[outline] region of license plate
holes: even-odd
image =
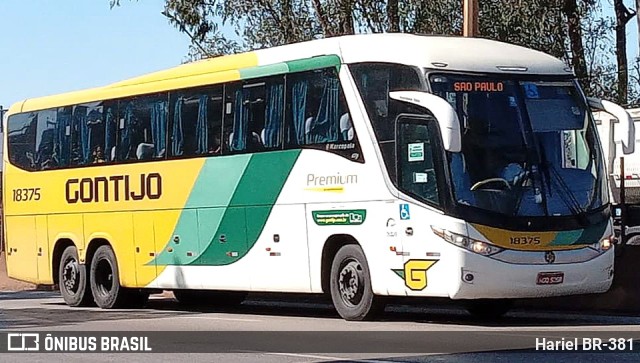
[[[563,283],[564,277],[564,273],[562,272],[540,272],[537,276],[537,284],[540,285],[548,285],[559,284]]]

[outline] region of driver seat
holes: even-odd
[[[455,198],[459,203],[464,204],[475,205],[475,199],[473,191],[470,190],[471,186],[470,178],[466,168],[466,163],[464,155],[462,152],[452,153],[451,165],[450,164],[454,187]]]

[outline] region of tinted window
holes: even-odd
[[[287,146],[292,147],[307,145],[331,143],[354,140],[355,135],[351,118],[347,110],[345,101],[335,69],[334,68],[289,75],[287,79],[287,95],[289,102],[289,108],[287,114],[287,130],[286,134]]]
[[[172,94],[170,141],[170,154],[174,156],[188,156],[208,154],[221,154],[222,112],[222,87],[216,87],[197,90],[189,90]]]
[[[419,76],[418,70],[412,67],[395,64],[375,63],[362,63],[349,66],[373,127],[386,166],[391,180],[395,180],[396,167],[395,122],[397,115],[404,113],[423,113],[424,111],[402,102],[395,101],[389,98],[389,92],[396,91],[419,91],[424,89]]]
[[[116,113],[114,102],[94,102],[75,106],[71,108],[71,122],[68,124],[69,110],[60,108],[57,112],[59,125],[57,134],[61,137],[60,147],[65,150],[64,162],[60,162],[59,166],[92,164],[112,161],[115,151]],[[65,145],[70,141],[71,145]]]
[[[284,113],[284,82],[282,77],[272,77],[262,80],[253,80],[247,83],[230,85],[226,91],[225,142],[230,152],[239,152],[243,151],[252,152],[271,149],[280,149],[282,144],[281,135],[282,122]]]
[[[13,164],[27,170],[32,170],[36,168],[35,141],[38,116],[37,112],[32,112],[10,116],[8,122],[8,137],[10,160]]]
[[[163,158],[166,153],[166,135],[168,103],[166,94],[145,96],[128,99],[119,101],[119,114],[117,155],[119,160],[146,160]]]

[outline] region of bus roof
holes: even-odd
[[[176,67],[96,88],[50,96],[30,99],[16,103],[9,110],[10,114],[135,95],[258,77],[270,74],[281,74],[300,69],[300,65],[292,66],[291,61],[334,55],[334,63],[385,62],[440,69],[444,71],[463,71],[489,73],[508,73],[550,75],[571,75],[572,71],[561,61],[544,53],[515,45],[479,38],[428,36],[405,34],[368,34],[337,37],[309,41],[238,54],[211,58],[181,65]],[[332,62],[326,57],[319,63]]]

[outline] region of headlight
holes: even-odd
[[[497,253],[503,250],[503,249],[482,241],[475,240],[463,235],[457,234],[446,230],[431,226],[433,232],[440,237],[446,241],[457,246],[479,254],[489,256]]]
[[[612,247],[614,243],[614,238],[615,238],[612,234],[611,236],[607,236],[603,238],[598,242],[592,245],[592,248],[599,251],[604,252],[612,248]]]

